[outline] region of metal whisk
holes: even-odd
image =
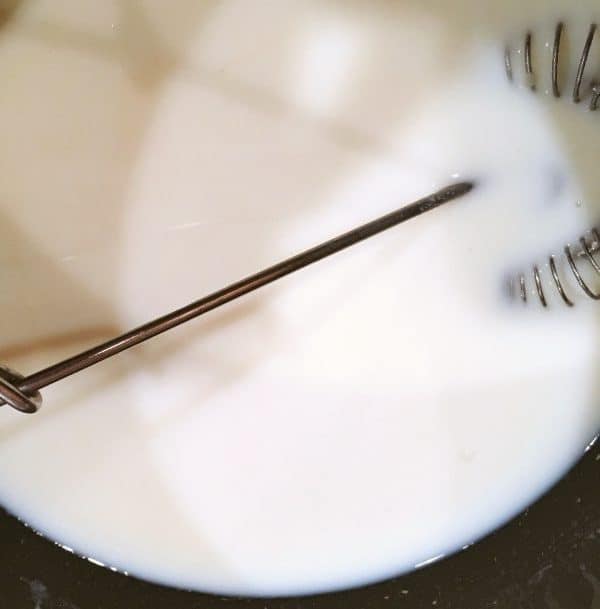
[[[600,275],[600,263],[593,255],[600,250],[600,231],[593,227],[586,235],[581,236],[575,246],[567,244],[563,250],[566,263],[565,270],[573,278],[581,293],[594,300],[600,300],[600,294],[591,287],[584,277],[578,264],[585,261],[596,274]],[[584,78],[597,30],[597,24],[591,23],[577,62],[577,67],[572,85],[571,100],[577,104],[589,98],[589,111],[597,111],[600,101],[600,82],[595,78],[590,79],[589,84],[584,88]],[[524,303],[528,301],[528,283],[532,282],[535,287],[534,291],[543,307],[548,307],[548,301],[539,266],[534,263],[530,279],[525,273],[518,274],[516,280],[511,281],[511,294],[519,296]],[[561,98],[562,88],[559,75],[563,49],[561,45],[566,26],[562,21],[555,26],[550,71],[553,98]],[[524,35],[523,56],[526,84],[533,92],[537,91],[537,72],[534,65],[532,49],[534,33],[529,29]],[[559,273],[556,256],[551,253],[548,257],[548,266],[552,280],[549,285],[559,293],[563,303],[570,307],[574,306],[573,297],[569,295],[566,281]],[[512,83],[515,79],[515,73],[513,69],[513,52],[509,44],[504,50],[504,63],[507,76]]]
[[[0,366],[0,406],[7,404],[22,413],[33,413],[39,410],[42,400],[39,390],[45,387],[208,312],[318,261],[412,218],[434,209],[469,192],[474,187],[471,181],[449,186],[431,195],[339,236],[228,286],[201,299],[108,341],[26,377],[4,366]],[[600,295],[591,288],[582,275],[576,261],[584,258],[600,276],[600,264],[593,256],[600,248],[600,232],[594,228],[590,235],[581,237],[577,250],[568,245],[563,249],[568,267],[582,291],[593,300],[600,300]],[[591,80],[590,91],[583,91],[584,75],[597,27],[592,23],[583,49],[573,87],[573,102],[578,103],[589,94],[591,110],[596,110],[600,102],[600,83]],[[551,69],[553,96],[560,97],[559,67],[561,56],[561,40],[565,25],[561,22],[556,26]],[[525,36],[524,69],[530,88],[536,91],[536,76],[532,55],[532,32],[528,31]],[[554,285],[566,305],[573,306],[573,302],[567,292],[566,282],[559,276],[555,256],[550,254],[548,262]],[[533,279],[538,297],[544,307],[548,305],[539,268],[536,264],[533,268]],[[511,48],[506,46],[504,57],[507,76],[512,81],[514,77]],[[523,301],[527,301],[527,280],[524,273],[518,276],[518,291]]]

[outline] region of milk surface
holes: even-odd
[[[35,417],[0,409],[0,504],[50,538],[103,564],[164,584],[222,593],[265,595],[306,593],[362,584],[406,571],[471,543],[518,512],[556,481],[584,450],[600,427],[598,399],[598,306],[584,297],[558,262],[575,309],[566,309],[552,285],[546,260],[600,221],[600,180],[594,168],[599,116],[569,102],[569,81],[596,2],[475,2],[240,0],[158,2],[35,0],[20,3],[0,27],[1,122],[0,155],[0,361],[28,374],[455,181],[475,180],[473,193],[45,390],[45,406]],[[554,24],[566,21],[565,95],[559,101],[546,94]],[[541,86],[533,95],[522,79],[523,33],[531,27]],[[527,272],[529,301],[525,307],[506,298],[506,280]],[[543,312],[530,281],[533,263],[541,268],[550,308]],[[516,83],[508,84],[502,63],[505,42],[513,49]]]

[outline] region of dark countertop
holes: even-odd
[[[595,445],[563,480],[532,507],[501,529],[464,551],[411,574],[364,588],[332,594],[290,599],[232,599],[181,591],[154,585],[96,566],[63,550],[35,533],[5,513],[0,513],[0,609],[354,609],[407,608],[426,609],[600,609],[600,446]]]

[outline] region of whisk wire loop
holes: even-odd
[[[568,244],[563,250],[566,264],[559,275],[557,260],[553,253],[548,258],[548,266],[552,280],[545,285],[540,268],[536,263],[531,268],[533,283],[535,290],[531,289],[531,294],[536,295],[544,308],[549,306],[549,288],[554,287],[567,307],[574,307],[574,301],[571,295],[573,289],[566,279],[571,276],[574,280],[575,289],[579,288],[584,295],[594,300],[600,300],[600,292],[596,292],[582,273],[581,261],[586,262],[600,277],[600,263],[594,254],[600,251],[600,231],[594,227],[591,231],[591,240],[584,235],[579,240],[580,247],[573,248]],[[578,56],[577,66],[573,82],[572,102],[579,103],[586,97],[590,96],[589,109],[595,111],[600,105],[600,81],[584,77],[589,64],[597,30],[597,23],[592,23],[589,27],[581,52]],[[551,71],[551,88],[553,97],[560,98],[562,93],[561,73],[564,75],[565,49],[563,42],[566,29],[566,23],[561,21],[556,24],[552,48]],[[536,70],[539,66],[539,60],[534,66],[534,32],[529,28],[524,34],[523,55],[525,83],[531,90],[536,91],[539,75]],[[504,63],[507,77],[510,82],[514,82],[515,78],[512,61],[511,46],[507,44],[504,49]],[[521,272],[518,276],[518,283],[521,300],[526,303],[528,294],[528,273]]]
[[[23,413],[31,414],[37,412],[41,406],[42,400],[41,394],[37,391],[29,395],[19,389],[18,384],[25,378],[16,372],[4,366],[0,366],[0,395],[5,402],[15,409]]]
[[[597,23],[591,23],[587,35],[577,61],[577,66],[573,80],[572,101],[578,105],[589,93],[590,97],[589,109],[593,111],[597,110],[600,103],[600,83],[597,78],[586,79],[585,74],[591,57],[597,31]],[[552,95],[556,98],[560,98],[562,93],[560,80],[561,72],[561,65],[564,61],[565,50],[562,44],[566,27],[565,22],[561,21],[555,26],[550,70]],[[523,44],[523,61],[525,85],[533,91],[537,91],[539,76],[539,60],[534,62],[534,32],[530,29],[525,32]],[[510,82],[514,82],[515,74],[513,70],[511,45],[506,45],[504,49],[504,64],[507,77]]]

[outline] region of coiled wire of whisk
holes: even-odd
[[[579,265],[581,261],[587,262],[596,275],[600,276],[600,263],[595,255],[600,249],[600,231],[595,228],[590,231],[589,236],[585,235],[580,238],[577,248],[568,244],[563,249],[566,262],[565,270],[574,278],[575,284],[585,296],[594,300],[600,300],[600,293],[593,289],[582,273]],[[548,258],[548,266],[552,280],[550,284],[556,289],[562,300],[569,308],[574,306],[572,290],[570,291],[564,278],[559,273],[556,256],[552,253]],[[548,300],[545,287],[541,275],[540,268],[537,264],[532,267],[535,292],[543,307],[548,307]],[[518,277],[518,291],[522,302],[526,303],[528,299],[527,280],[525,273],[521,273]]]
[[[563,303],[570,307],[574,306],[574,290],[593,300],[600,300],[600,293],[593,289],[582,273],[581,263],[585,262],[600,277],[600,263],[595,255],[600,251],[600,231],[594,227],[588,234],[581,237],[576,246],[567,244],[563,250],[565,264],[560,265],[560,273],[556,255],[552,254],[546,259],[551,280],[544,282],[539,266],[534,263],[529,284],[534,283],[531,292],[545,308],[549,306],[549,289],[555,289]],[[585,76],[598,28],[596,23],[592,23],[589,28],[576,64],[576,69],[572,87],[571,98],[574,103],[578,104],[589,95],[589,110],[596,111],[600,104],[600,82],[596,79],[590,79],[589,91],[584,90]],[[566,28],[565,23],[561,21],[555,26],[550,67],[552,97],[559,98],[563,95],[560,79],[560,61],[564,60],[563,41]],[[537,90],[538,73],[534,64],[533,49],[534,35],[532,29],[525,32],[523,44],[523,66],[526,84],[533,92]],[[504,52],[504,64],[507,77],[512,82],[516,79],[512,58],[511,45],[506,45]],[[528,302],[528,280],[525,273],[520,273],[517,279],[517,292],[522,302]],[[514,281],[511,281],[511,291],[514,295]],[[567,281],[566,276],[575,281]]]
[[[582,91],[585,73],[598,28],[596,23],[591,23],[579,57],[572,92],[572,101],[579,104],[585,96]],[[555,28],[552,50],[551,71],[552,95],[557,98],[561,97],[561,86],[559,74],[559,69],[562,49],[561,44],[565,27],[564,22],[559,22]],[[534,91],[536,90],[536,72],[534,66],[532,50],[533,42],[533,32],[529,29],[525,34],[523,58],[525,74],[528,86]],[[590,96],[589,109],[593,111],[597,110],[600,103],[600,83],[592,79],[590,89]],[[510,81],[514,81],[514,75],[511,46],[507,45],[504,52],[504,63],[507,76]]]

